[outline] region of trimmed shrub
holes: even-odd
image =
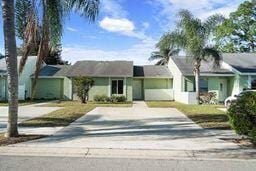
[[[124,96],[119,96],[113,95],[110,97],[109,97],[105,95],[96,95],[94,96],[94,100],[95,102],[106,103],[113,103],[124,102],[126,101],[126,97]]]
[[[243,95],[237,99],[238,100],[233,103],[232,103],[228,111],[229,121],[231,125],[231,126],[238,134],[247,136],[251,139],[253,143],[256,143],[256,92],[248,92]]]
[[[110,100],[108,96],[104,95],[95,95],[94,97],[94,101],[97,102],[109,102]]]

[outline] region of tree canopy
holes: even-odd
[[[232,53],[237,52],[256,52],[256,0],[251,0],[253,1],[246,1],[239,5],[238,9],[234,12],[230,14],[229,18],[224,21],[220,26],[218,26],[214,34],[217,48],[222,52],[228,52]]]

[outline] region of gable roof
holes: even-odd
[[[100,77],[132,77],[133,75],[133,62],[131,61],[78,61],[73,65],[67,73],[67,76],[70,77],[81,76]]]
[[[62,77],[66,76],[67,73],[71,67],[71,65],[47,65],[45,66],[41,69],[39,73],[39,77]],[[35,74],[31,75],[34,76],[34,75]]]
[[[223,61],[227,63],[240,72],[245,73],[252,73],[256,72],[256,54],[254,53],[224,53],[223,56]]]
[[[153,78],[155,77],[162,78],[172,78],[172,75],[169,69],[165,66],[148,65],[144,65],[146,66],[136,66],[132,67],[134,68],[134,75],[132,76],[137,77],[143,77],[148,78],[146,77],[151,78],[149,77]]]
[[[201,63],[200,74],[203,76],[209,76],[220,75],[218,76],[225,75],[234,75],[234,73],[226,69],[222,68],[214,68],[211,62],[203,62]],[[194,67],[192,62],[187,59],[186,57],[182,57],[178,56],[180,57],[172,57],[172,58],[174,62],[182,73],[182,74],[186,76],[190,76],[194,75],[193,72],[193,67]]]

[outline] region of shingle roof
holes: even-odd
[[[131,61],[79,61],[75,63],[68,72],[67,75],[69,77],[81,76],[100,77],[132,77],[133,75],[133,62]]]
[[[39,73],[39,77],[59,77],[66,76],[67,73],[71,67],[71,65],[47,65],[45,66],[41,69]],[[32,77],[34,75],[33,73]]]
[[[165,66],[148,65],[144,65],[146,66],[136,66],[132,67],[134,68],[134,77],[143,77],[147,78],[148,76],[148,78],[152,77],[165,78],[172,78],[172,75],[169,69]]]
[[[252,73],[256,72],[256,53],[227,53],[223,54],[223,60],[237,70],[243,73]]]
[[[201,70],[201,75],[205,76],[216,75],[220,75],[220,76],[224,74],[227,75],[233,75],[234,73],[226,69],[220,68],[214,68],[211,62],[202,62],[201,65],[200,72]],[[185,57],[174,57],[172,58],[174,62],[182,73],[183,75],[188,76],[193,75],[193,67],[194,67],[192,62]]]

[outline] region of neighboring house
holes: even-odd
[[[202,62],[201,68],[200,87],[200,92],[215,92],[217,96],[216,98],[219,102],[223,102],[228,96],[232,95],[237,94],[245,89],[256,89],[256,54],[223,54],[223,60],[221,64],[220,68],[213,68],[211,63],[206,62]],[[168,66],[172,74],[174,75],[173,80],[174,100],[184,103],[189,104],[196,104],[195,81],[193,70],[193,63],[185,57],[174,57],[170,59]]]
[[[19,76],[19,92],[18,97],[19,95],[19,100],[23,100],[26,98],[32,97],[31,96],[31,80],[30,76],[35,70],[37,56],[29,56],[25,65],[23,71]],[[0,61],[0,101],[6,101],[8,98],[8,89],[6,65],[6,61],[5,58],[1,58]],[[18,57],[18,66],[21,58],[21,57]]]
[[[188,104],[196,104],[195,81],[193,71],[193,63],[185,57],[172,57],[169,62],[168,66],[156,66],[152,65],[138,66],[134,66],[132,61],[79,61],[72,65],[42,65],[37,82],[35,97],[37,99],[53,99],[76,100],[77,98],[74,86],[73,79],[79,76],[87,76],[93,78],[95,82],[89,93],[89,100],[92,101],[96,95],[105,95],[109,97],[113,95],[124,95],[128,101],[139,100],[173,100]],[[202,62],[201,68],[200,87],[201,92],[215,92],[218,101],[223,102],[228,96],[237,94],[245,89],[256,89],[256,54],[223,54],[223,60],[220,68],[213,68],[211,63],[206,62]],[[31,97],[31,85],[34,78],[34,73],[36,61],[36,57],[29,57],[23,72],[19,78],[19,99],[23,99]],[[7,80],[5,59],[0,59],[0,100],[7,100]],[[21,59],[18,56],[18,61]]]

